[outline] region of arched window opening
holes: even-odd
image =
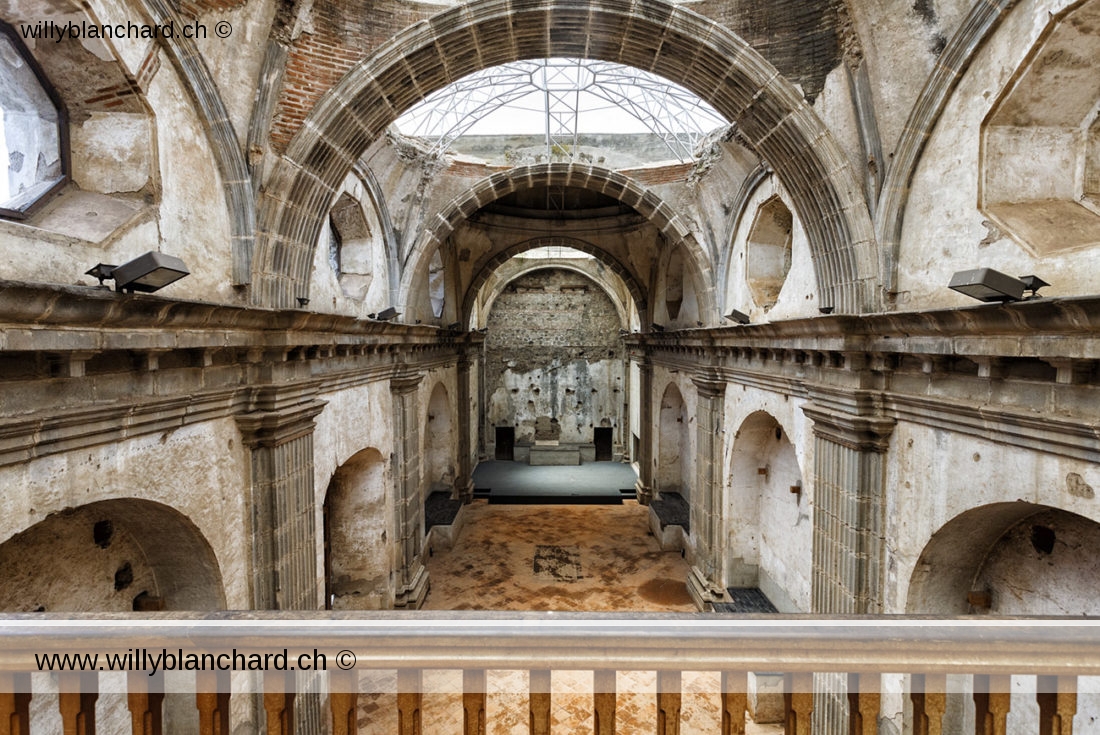
[[[68,130],[64,107],[35,60],[10,25],[0,22],[0,160],[6,165],[6,173],[0,177],[0,215],[22,218],[68,181]]]

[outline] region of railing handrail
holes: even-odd
[[[433,612],[228,612],[210,613],[90,614],[0,614],[0,672],[36,671],[35,653],[122,653],[134,649],[204,652],[320,651],[330,655],[352,650],[356,669],[502,669],[710,671],[718,670],[806,672],[1100,675],[1100,618],[1048,618],[764,615]]]

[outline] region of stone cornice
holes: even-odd
[[[429,326],[372,321],[349,316],[305,311],[271,309],[170,299],[148,294],[122,294],[103,288],[33,284],[0,280],[0,351],[15,351],[184,349],[213,346],[221,347],[288,348],[305,345],[345,345],[399,343],[406,346],[449,344],[477,341],[475,337]],[[55,338],[58,329],[64,329],[63,340]]]
[[[235,416],[245,444],[250,447],[275,447],[309,434],[313,432],[315,426],[314,419],[324,408],[327,402],[318,400],[310,400],[296,405],[275,410],[252,412]]]
[[[990,304],[939,310],[856,315],[832,315],[767,323],[636,335],[634,339],[651,349],[699,349],[711,345],[720,349],[775,349],[848,353],[896,353],[1060,358],[1094,360],[1100,359],[1100,296],[1044,298],[1006,304]]]

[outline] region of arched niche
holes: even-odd
[[[804,497],[802,473],[794,446],[780,423],[770,414],[759,410],[748,416],[734,434],[726,503],[727,545],[726,575],[730,587],[759,587],[781,612],[809,612],[810,594],[813,536],[809,497]]]
[[[15,612],[118,612],[164,610],[180,611],[225,609],[226,601],[220,567],[213,550],[194,523],[179,511],[160,503],[132,498],[119,498],[91,503],[55,513],[0,544],[0,610]]]
[[[379,450],[368,447],[356,453],[337,469],[328,486],[324,504],[324,529],[326,605],[329,609],[387,609],[393,605],[393,586],[391,578],[390,542],[392,506],[388,501],[390,482],[388,463]]]
[[[925,545],[910,580],[906,611],[913,614],[963,615],[972,613],[1010,615],[1100,615],[1100,600],[1095,593],[1100,567],[1100,524],[1083,516],[1050,506],[1018,501],[985,505],[960,514],[943,525]]]
[[[658,411],[658,442],[655,471],[656,489],[658,493],[677,493],[690,502],[694,464],[689,454],[691,446],[690,435],[690,425],[684,400],[678,387],[673,383],[669,383],[663,392]]]
[[[433,388],[428,404],[425,423],[424,450],[425,483],[428,491],[452,491],[455,477],[456,441],[456,425],[447,389],[442,383],[437,383]]]

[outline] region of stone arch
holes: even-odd
[[[475,327],[471,322],[475,303],[481,290],[499,270],[506,263],[516,256],[535,248],[560,246],[567,247],[583,252],[594,257],[609,270],[612,276],[618,278],[633,298],[641,323],[648,323],[646,316],[647,303],[643,289],[632,271],[604,250],[583,240],[565,237],[540,237],[516,244],[484,260],[473,268],[474,276],[466,290],[460,317],[470,328]],[[543,266],[533,265],[531,269],[525,269],[523,273]],[[569,267],[556,262],[555,267]],[[628,320],[624,317],[624,324],[628,324]],[[584,273],[590,277],[594,274]]]
[[[209,543],[191,520],[171,506],[136,498],[118,498],[94,502],[52,514],[0,545],[0,577],[6,581],[0,593],[0,611],[85,612],[128,612],[134,610],[224,610],[226,600],[219,563]]]
[[[568,5],[542,0],[518,6],[480,0],[444,11],[399,33],[383,48],[349,72],[312,110],[273,171],[263,196],[254,271],[254,302],[289,309],[308,287],[312,252],[321,224],[316,203],[330,200],[349,168],[402,112],[430,93],[474,71],[517,59],[564,56],[602,59],[652,71],[695,92],[736,125],[741,139],[770,163],[791,193],[810,240],[821,303],[846,313],[872,310],[877,302],[877,263],[870,216],[856,176],[837,142],[798,90],[745,41],[726,28],[686,8],[658,0],[622,4],[604,0],[582,0]]]
[[[324,502],[324,531],[326,607],[330,609],[388,609],[393,603],[389,546],[389,519],[393,512],[387,501],[389,482],[388,463],[380,451],[373,448],[366,448],[356,453],[337,469],[329,483]]]
[[[438,382],[431,392],[426,412],[423,456],[425,457],[425,486],[428,492],[435,490],[452,490],[454,485],[456,457],[456,423],[447,389],[442,382]]]
[[[961,513],[939,528],[925,545],[910,580],[906,605],[906,613],[961,615],[975,612],[1011,615],[1097,615],[1100,611],[1095,592],[1096,571],[1100,566],[1100,522],[1051,506],[1019,501],[987,504]],[[1013,580],[1027,580],[1028,596],[1010,593]]]
[[[690,438],[690,427],[686,405],[679,388],[674,382],[670,382],[663,391],[658,412],[657,452],[655,454],[655,471],[656,489],[658,493],[672,492],[680,494],[685,500],[690,501],[693,463],[689,455],[691,445]]]
[[[450,236],[460,224],[482,208],[511,193],[537,187],[569,186],[599,192],[632,207],[659,230],[671,247],[680,246],[687,257],[687,266],[696,285],[700,302],[700,311],[715,321],[717,316],[710,265],[706,250],[678,215],[654,193],[628,177],[613,171],[578,163],[552,163],[521,167],[491,175],[480,181],[451,203],[429,221],[407,260],[401,288],[401,300],[406,303],[411,302],[416,281],[424,277],[424,260]],[[621,275],[627,272],[626,268],[597,248],[590,246],[586,251],[600,258]]]
[[[546,262],[536,262],[520,267],[510,269],[508,260],[491,274],[499,278],[487,281],[491,291],[481,303],[481,320],[475,323],[471,314],[467,328],[472,329],[485,326],[488,316],[497,297],[513,282],[531,273],[541,270],[561,270],[573,272],[583,276],[591,281],[607,295],[615,307],[619,318],[620,328],[628,328],[631,324],[631,317],[625,304],[619,303],[620,299],[616,293],[616,287],[621,284],[623,289],[626,285],[603,273],[603,277],[581,266],[567,263],[557,260],[550,260]]]
[[[747,416],[734,435],[726,493],[725,511],[727,540],[726,576],[730,587],[759,587],[782,612],[807,612],[810,608],[810,582],[812,573],[813,533],[808,498],[803,497],[803,476],[795,448],[782,424],[766,411],[756,411]]]

